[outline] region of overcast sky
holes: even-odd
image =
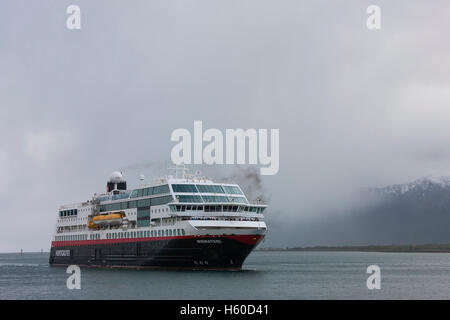
[[[355,189],[406,182],[431,173],[450,174],[450,41],[450,3],[446,1],[399,1],[201,0],[67,1],[3,0],[0,12],[0,199],[1,203],[0,252],[24,250],[49,250],[59,205],[90,199],[93,193],[103,191],[110,172],[122,168],[131,186],[136,186],[138,175],[167,174],[161,169],[170,162],[171,132],[178,127],[193,130],[193,120],[202,120],[204,128],[280,128],[280,169],[277,175],[263,177],[264,189],[269,200],[268,225],[300,224],[317,216],[330,214],[335,206],[350,205],[355,199]],[[66,28],[66,7],[74,3],[81,7],[82,30],[71,31]],[[366,7],[374,3],[381,7],[381,30],[371,31],[366,28]],[[295,246],[301,235],[270,233],[267,242]]]

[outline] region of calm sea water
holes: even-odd
[[[191,299],[450,299],[450,254],[430,253],[372,253],[350,252],[253,252],[247,260],[242,271],[227,272],[213,271],[149,271],[94,269],[81,269],[81,290],[69,290],[66,286],[67,275],[65,268],[48,266],[48,253],[0,254],[0,299]],[[381,267],[381,290],[368,290],[366,286],[366,268],[374,263]]]

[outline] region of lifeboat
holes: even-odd
[[[92,221],[88,221],[88,228],[93,229],[99,229],[99,227]]]
[[[97,226],[114,225],[121,225],[124,217],[125,217],[125,213],[123,212],[114,212],[116,213],[101,214],[96,216],[92,218],[92,222]]]

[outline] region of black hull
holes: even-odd
[[[222,269],[239,270],[248,255],[263,238],[259,234],[254,236],[190,237],[163,239],[144,239],[110,243],[97,243],[93,241],[64,244],[60,242],[52,245],[49,262],[52,265],[73,265],[108,268],[125,268],[150,269],[154,268],[173,269]]]

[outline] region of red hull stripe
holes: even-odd
[[[256,244],[265,236],[263,235],[201,235],[199,236],[189,235],[187,236],[171,236],[165,237],[137,238],[115,239],[109,239],[87,240],[65,241],[52,241],[52,247],[73,246],[77,246],[94,245],[101,244],[124,243],[140,242],[157,241],[164,240],[183,239],[222,238],[227,238],[236,240],[251,245]]]

